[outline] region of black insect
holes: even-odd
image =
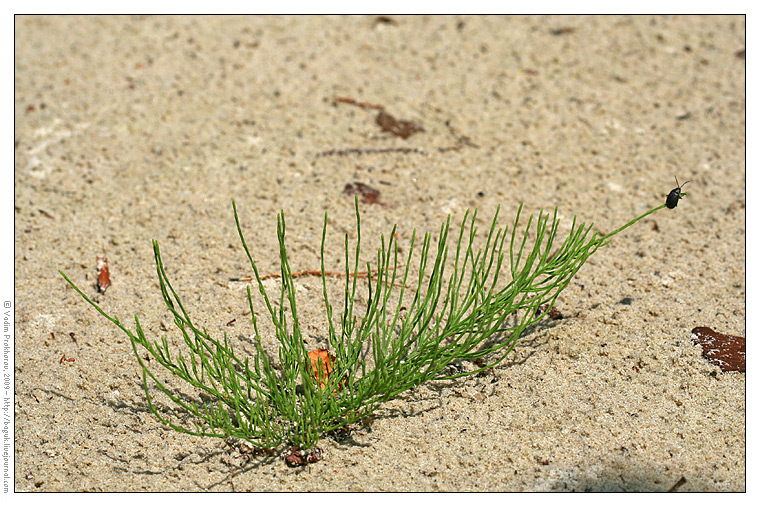
[[[684,185],[690,181],[688,181],[683,184],[679,184],[676,177],[676,182],[679,186],[671,191],[668,195],[666,201],[666,208],[672,209],[676,207],[678,203],[679,199],[682,199],[681,190]]]

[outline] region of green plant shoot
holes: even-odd
[[[381,237],[374,268],[368,263],[366,272],[378,274],[368,279],[366,308],[357,308],[357,277],[361,243],[361,222],[357,199],[355,203],[357,239],[352,251],[346,234],[344,302],[337,317],[329,298],[325,265],[326,213],[321,242],[321,282],[328,327],[326,331],[332,361],[311,361],[302,337],[293,274],[287,257],[285,215],[281,211],[277,220],[281,272],[280,289],[276,301],[267,293],[251,252],[245,240],[234,200],[232,204],[238,233],[279,344],[278,358],[269,357],[264,348],[249,286],[247,293],[255,344],[253,358],[239,358],[226,335],[216,339],[192,320],[167,276],[158,243],[152,242],[161,293],[187,348],[174,354],[164,336],[157,340],[147,338],[136,315],[133,331],[98,306],[61,271],[61,275],[89,304],[129,336],[134,354],[142,371],[144,392],[151,411],[164,425],[191,435],[241,438],[259,447],[273,449],[286,444],[305,449],[314,446],[322,435],[369,416],[385,402],[425,382],[471,375],[500,363],[509,353],[525,330],[545,317],[562,291],[590,256],[626,228],[666,206],[655,207],[605,236],[591,230],[593,225],[573,222],[568,236],[560,243],[556,238],[559,226],[556,208],[552,216],[541,209],[536,220],[532,214],[521,236],[517,235],[522,205],[518,209],[511,231],[497,226],[498,209],[482,247],[476,248],[476,213],[466,212],[452,252],[448,245],[450,218],[442,225],[435,245],[429,232],[422,237],[417,263],[412,262],[418,239],[413,232],[406,259],[401,259],[394,226],[388,238]],[[152,397],[153,386],[190,416],[190,426],[168,415]],[[166,386],[152,368],[157,364],[196,390],[188,396]],[[451,371],[450,364],[469,360],[481,366],[467,371]],[[150,365],[141,355],[145,350],[154,361]]]

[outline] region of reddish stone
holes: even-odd
[[[718,366],[723,371],[735,371],[746,372],[745,358],[746,354],[745,349],[745,338],[737,336],[728,335],[717,332],[707,327],[695,327],[691,333],[697,337],[692,337],[692,341],[702,347],[704,357],[714,365]]]

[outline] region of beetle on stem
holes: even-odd
[[[666,208],[672,209],[676,207],[680,199],[687,194],[681,195],[681,191],[682,187],[690,181],[688,181],[683,184],[682,185],[678,183],[677,176],[676,181],[678,187],[672,190],[668,195],[666,201]]]

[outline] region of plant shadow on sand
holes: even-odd
[[[186,471],[188,467],[206,466],[217,471],[225,470],[225,477],[210,484],[202,484],[194,481],[200,489],[209,490],[230,482],[236,477],[274,463],[279,459],[279,449],[266,449],[258,448],[242,440],[233,438],[216,439],[213,447],[201,444],[206,441],[202,438],[194,448],[173,457],[176,463],[159,467],[152,466],[142,454],[130,457],[117,456],[101,448],[98,453],[114,462],[112,469],[117,473],[127,473],[137,475],[161,475],[169,473]],[[403,393],[395,401],[348,427],[328,433],[325,437],[341,448],[372,448],[373,444],[361,442],[355,438],[357,432],[371,432],[374,421],[402,418],[414,418],[439,409],[449,390],[461,386],[466,381],[493,375],[493,371],[487,370],[471,378],[433,381],[423,384],[424,390],[419,388]],[[540,331],[559,325],[554,321],[542,321],[527,329],[518,347],[521,352],[519,358],[509,358],[494,368],[504,370],[524,363],[547,343],[546,335]],[[139,414],[150,415],[152,410],[146,401],[129,402],[105,398],[99,401],[116,412],[135,417]],[[192,414],[185,413],[162,400],[155,400],[155,408],[167,417],[172,416],[184,422],[192,418]],[[188,402],[200,402],[203,397],[194,397],[178,389],[172,389],[172,394]],[[128,429],[137,434],[159,430],[159,426],[142,431],[127,424]],[[130,380],[137,392],[143,390],[139,381]],[[452,364],[451,369],[462,369],[462,364]],[[296,469],[297,473],[303,471],[306,467]],[[490,382],[499,381],[495,376]]]

